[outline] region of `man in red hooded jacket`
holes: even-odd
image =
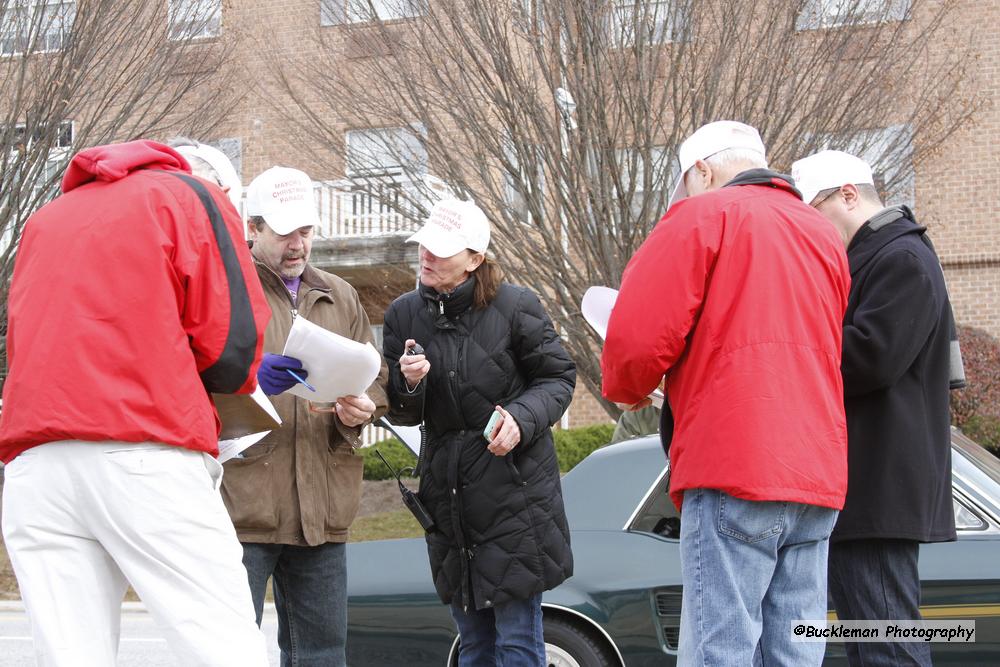
[[[792,620],[825,620],[828,540],[847,491],[847,442],[840,367],[842,323],[849,287],[848,265],[839,236],[824,219],[804,203],[788,178],[767,170],[764,145],[754,127],[723,120],[698,129],[680,148],[681,176],[672,206],[627,266],[609,324],[602,362],[604,396],[619,403],[638,405],[666,377],[667,398],[660,432],[671,458],[670,494],[681,513],[681,550],[683,590],[679,664],[690,665],[820,665],[824,644],[792,641]]]
[[[39,665],[110,665],[116,662],[121,600],[131,583],[184,665],[267,665],[264,639],[257,626],[241,560],[241,549],[218,490],[222,469],[216,458],[219,423],[208,392],[245,393],[253,390],[269,311],[250,259],[237,212],[217,185],[192,177],[186,160],[171,148],[146,140],[87,149],[74,157],[62,182],[63,194],[29,218],[20,243],[8,303],[8,373],[0,418],[0,458],[6,463],[3,496],[3,534],[31,623]]]

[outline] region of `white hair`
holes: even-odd
[[[748,165],[752,168],[768,168],[768,164],[765,156],[757,151],[740,148],[726,149],[710,156],[703,160],[714,170],[725,170],[734,166],[741,166]]]
[[[167,145],[173,148],[183,155],[189,164],[194,175],[222,186],[224,182],[216,168],[204,159],[192,153],[192,149],[196,149],[199,145],[199,142],[184,136],[179,136],[168,140]]]

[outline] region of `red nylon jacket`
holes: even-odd
[[[672,501],[680,508],[684,489],[709,488],[754,501],[789,501],[841,509],[847,485],[847,438],[840,367],[842,327],[850,280],[844,244],[832,225],[799,198],[798,193],[783,177],[765,170],[750,170],[721,189],[683,200],[672,206],[628,264],[609,324],[602,360],[604,397],[632,405],[650,393],[666,374],[666,387],[675,422],[670,448]]]
[[[157,442],[217,454],[218,418],[208,392],[246,393],[254,389],[269,310],[243,236],[241,219],[221,189],[193,176],[185,159],[169,147],[146,140],[89,148],[74,157],[63,179],[61,196],[35,213],[24,227],[9,295],[7,343],[9,374],[3,389],[3,408],[0,417],[0,460],[7,462],[29,447],[58,440]]]

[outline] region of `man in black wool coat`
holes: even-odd
[[[829,557],[829,588],[840,620],[920,619],[919,543],[956,540],[951,481],[949,394],[953,366],[960,375],[960,360],[952,312],[940,263],[931,243],[907,206],[884,207],[876,190],[870,166],[860,158],[838,151],[823,151],[794,163],[792,175],[805,200],[828,218],[842,234],[847,248],[852,283],[844,323],[842,366],[848,434],[848,489],[846,502],[832,535]],[[928,643],[846,643],[850,665],[931,665]]]

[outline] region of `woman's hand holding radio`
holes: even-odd
[[[406,339],[404,346],[405,350],[403,355],[399,358],[400,369],[406,381],[408,389],[414,390],[420,381],[426,376],[430,369],[430,364],[423,352],[423,348],[418,345],[413,339]]]

